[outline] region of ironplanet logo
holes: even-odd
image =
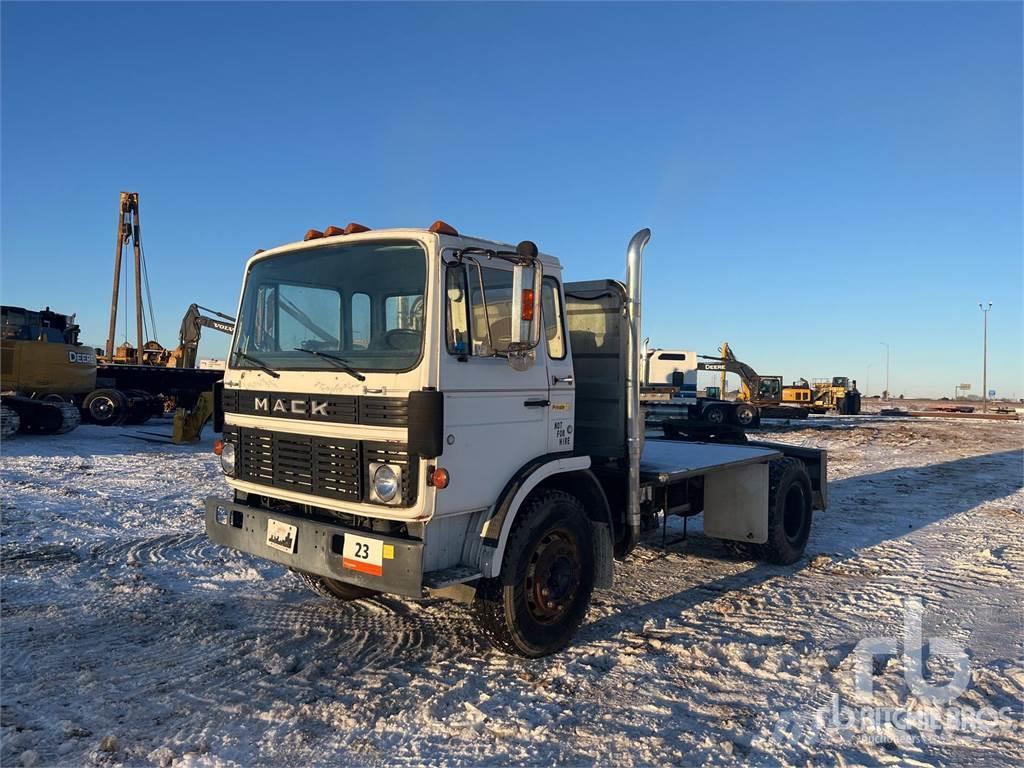
[[[256,396],[254,400],[254,410],[270,414],[278,413],[288,415],[294,415],[327,416],[328,401],[318,401],[314,399],[294,399],[262,397]]]

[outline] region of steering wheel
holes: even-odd
[[[398,351],[406,351],[419,346],[421,335],[419,331],[398,328],[390,330],[385,333],[383,340],[385,346],[390,349]],[[405,338],[406,343],[401,342]]]

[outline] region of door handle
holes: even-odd
[[[556,385],[562,383],[570,385],[574,385],[574,376],[572,375],[562,378],[552,375],[552,385]]]
[[[550,400],[528,400],[524,402],[524,407],[546,407],[550,405]]]

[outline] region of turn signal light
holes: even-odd
[[[437,220],[429,227],[429,231],[434,233],[458,237],[459,235],[458,231],[452,226],[441,220]]]
[[[534,307],[535,295],[533,289],[522,289],[522,300],[521,319],[524,321],[532,321],[534,318]]]
[[[438,489],[443,489],[448,487],[450,479],[448,471],[444,468],[436,467],[430,475],[430,482],[429,484]]]
[[[308,241],[314,239],[318,239],[324,237],[324,233],[318,230],[313,229],[309,229],[306,233],[304,237],[304,241]]]
[[[222,453],[224,445],[224,441],[221,439],[216,439],[213,446],[213,452],[219,457]]]

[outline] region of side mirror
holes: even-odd
[[[542,322],[542,292],[543,270],[537,255],[536,245],[529,241],[523,241],[517,248],[517,252],[523,259],[523,263],[516,264],[513,269],[512,312],[512,339],[508,349],[508,364],[515,370],[526,371],[536,362],[536,350],[540,342]]]

